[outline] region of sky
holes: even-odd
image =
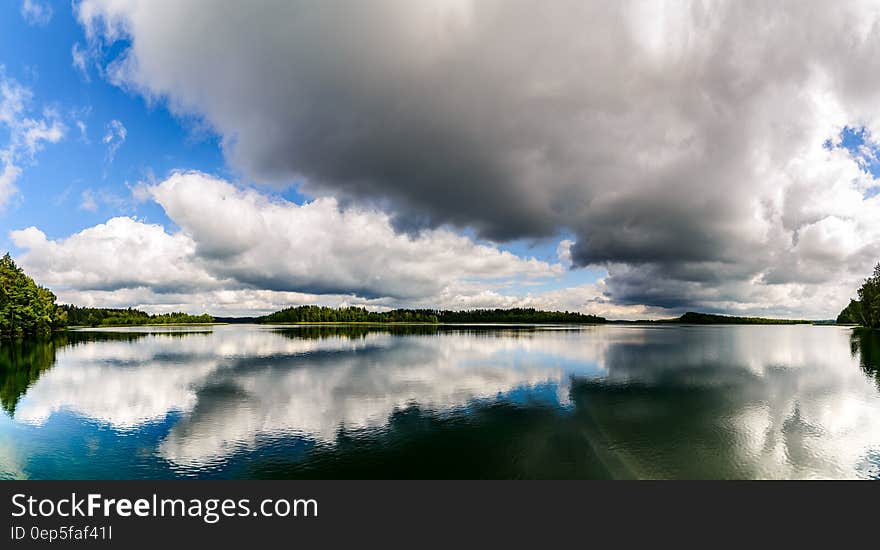
[[[63,303],[225,315],[259,314],[298,304],[449,308],[520,307],[582,311],[612,318],[658,318],[689,311],[804,318],[834,318],[880,259],[880,168],[875,137],[880,133],[880,11],[875,2],[809,3],[729,1],[621,2],[469,0],[343,2],[196,0],[27,0],[0,3],[0,246]]]

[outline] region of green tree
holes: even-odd
[[[862,324],[863,320],[861,312],[861,302],[855,300],[851,300],[848,306],[841,311],[836,320],[837,324]]]
[[[880,328],[880,262],[875,267],[872,277],[868,277],[858,292],[859,300],[861,303],[861,311],[865,326],[873,328]]]
[[[880,262],[875,267],[872,275],[866,279],[862,286],[858,290],[858,300],[851,300],[850,304],[838,316],[837,322],[843,324],[853,323],[872,328],[880,328]]]
[[[0,336],[9,337],[44,335],[66,325],[66,315],[55,303],[56,297],[51,291],[38,285],[17,266],[8,253],[0,259]]]

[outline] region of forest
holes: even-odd
[[[510,309],[480,309],[460,311],[436,311],[440,322],[447,323],[555,323],[592,324],[607,323],[606,318],[574,312],[546,311],[529,308],[512,308]]]
[[[57,329],[62,328],[67,324],[66,310],[56,305],[56,296],[49,290],[38,285],[17,266],[8,253],[0,259],[0,336],[13,337],[46,335]]]
[[[662,322],[690,324],[811,324],[813,321],[807,320],[778,319],[757,317],[746,317],[722,315],[711,314],[692,312],[687,312],[677,318]]]
[[[438,317],[428,310],[396,310],[385,312],[373,312],[360,307],[351,307],[333,308],[313,305],[289,307],[265,316],[255,319],[259,323],[314,323],[319,322],[356,323],[382,323],[397,322],[438,323]]]
[[[872,328],[880,328],[880,262],[875,267],[872,275],[866,279],[858,291],[858,299],[851,300],[848,306],[842,310],[837,319],[837,324],[854,324]]]
[[[176,312],[161,314],[149,314],[143,311],[131,308],[123,309],[93,308],[67,305],[60,306],[66,313],[67,325],[72,327],[79,326],[86,327],[109,326],[116,326],[174,324],[201,324],[214,322],[214,318],[208,314],[192,315],[180,312]]]
[[[399,309],[383,312],[370,311],[360,307],[333,308],[321,306],[295,306],[256,319],[260,323],[312,323],[319,322],[408,323],[603,323],[607,320],[600,317],[573,312],[559,312],[543,311],[530,308],[455,311],[424,309]]]

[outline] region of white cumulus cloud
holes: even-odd
[[[26,270],[43,283],[79,303],[92,304],[102,298],[112,306],[119,300],[129,300],[128,304],[176,304],[192,310],[203,306],[216,313],[253,305],[258,310],[273,309],[288,302],[356,303],[381,307],[422,303],[428,305],[473,299],[486,289],[501,289],[512,283],[556,277],[563,272],[562,266],[515,255],[490,244],[479,243],[447,229],[427,229],[414,234],[396,232],[388,215],[376,209],[343,208],[332,198],[319,198],[301,205],[242,188],[203,173],[178,172],[159,183],[140,190],[158,202],[180,230],[171,233],[161,226],[128,217],[117,217],[59,240],[50,239],[35,226],[10,233],[13,244],[26,251],[18,258]],[[90,191],[82,206],[97,209],[96,196]]]

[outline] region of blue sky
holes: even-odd
[[[149,106],[144,98],[109,84],[91,64],[86,78],[72,64],[71,50],[75,43],[85,44],[84,32],[66,3],[56,5],[49,23],[42,25],[31,25],[25,22],[17,2],[2,2],[0,6],[0,61],[7,77],[30,89],[33,95],[29,108],[37,114],[44,108],[56,108],[66,128],[65,137],[59,143],[49,144],[25,167],[17,184],[21,192],[5,209],[2,222],[7,230],[35,225],[51,237],[62,237],[120,214],[135,215],[160,223],[169,222],[161,208],[151,203],[133,204],[126,185],[164,176],[171,169],[183,167],[221,174],[228,174],[216,136],[208,132],[198,132],[173,117],[161,101]],[[126,139],[110,160],[107,147],[102,141],[112,120],[119,120],[126,128]],[[80,208],[83,193],[90,191],[98,198],[98,208],[93,211]],[[14,250],[4,230],[1,245]],[[126,201],[125,205],[99,200],[102,195],[111,200]],[[80,132],[77,122],[85,123],[85,134]]]

